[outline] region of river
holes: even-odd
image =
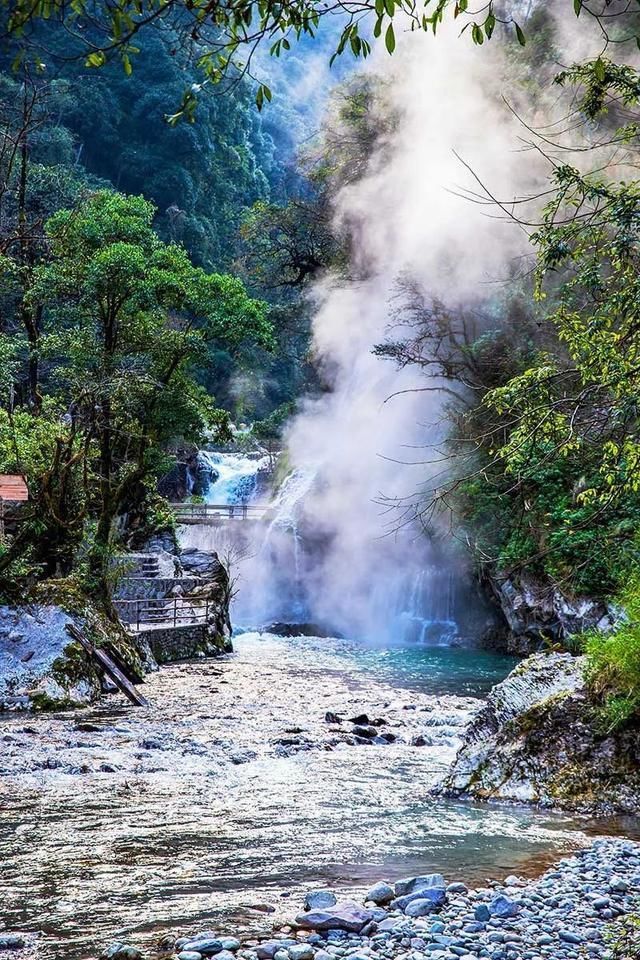
[[[375,879],[439,870],[451,880],[479,881],[512,873],[535,874],[558,855],[582,845],[591,833],[618,831],[624,826],[508,807],[449,802],[428,794],[455,752],[461,727],[489,686],[510,671],[513,659],[495,654],[443,648],[373,648],[338,639],[290,638],[249,633],[237,637],[234,656],[166,667],[146,680],[149,709],[135,709],[115,695],[80,713],[51,716],[8,715],[0,718],[0,881],[1,919],[8,929],[41,932],[37,960],[92,960],[114,938],[149,948],[166,932],[178,933],[202,924],[231,932],[264,930],[291,917],[307,889],[327,884],[358,895]],[[397,740],[372,746],[354,742],[350,720],[363,712]],[[342,715],[343,723],[326,722],[326,712]]]

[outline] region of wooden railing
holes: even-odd
[[[215,522],[222,519],[262,519],[269,508],[269,504],[257,503],[227,504],[193,503],[172,503],[171,507],[178,521],[185,523],[198,523]]]
[[[186,598],[145,598],[132,600],[116,599],[114,603],[123,623],[132,630],[140,631],[151,626],[173,626],[195,624],[208,622],[210,608],[214,605],[208,600],[190,600]]]

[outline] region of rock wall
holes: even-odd
[[[155,628],[145,631],[145,637],[155,658],[159,664],[164,664],[181,661],[203,656],[217,656],[225,652],[231,652],[232,648],[228,639],[222,637],[206,623],[179,625],[175,627]]]
[[[496,570],[485,578],[486,587],[504,617],[503,627],[490,631],[485,638],[486,644],[518,653],[532,653],[550,644],[565,643],[573,636],[590,629],[610,630],[615,622],[618,612],[603,602],[587,597],[571,598],[565,595],[553,584],[527,572],[508,576]]]
[[[605,815],[616,813],[640,814],[640,729],[631,727],[613,734],[600,729],[595,706],[590,699],[583,677],[584,659],[566,654],[535,654],[525,660],[500,684],[493,688],[484,707],[478,712],[468,728],[454,764],[441,787],[445,795],[531,803]]]

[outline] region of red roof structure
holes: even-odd
[[[24,476],[18,475],[8,475],[0,474],[0,501],[21,502],[26,502],[29,498],[27,485]]]

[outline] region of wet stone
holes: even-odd
[[[6,934],[0,933],[0,950],[17,950],[25,947],[25,942],[24,938],[16,934]]]
[[[337,899],[333,892],[329,890],[317,890],[308,892],[305,897],[304,904],[304,909],[308,911],[323,908],[332,907],[337,903]]]
[[[206,956],[211,956],[215,954],[219,954],[223,948],[221,940],[217,938],[201,936],[181,944],[181,950],[189,952],[197,952]]]

